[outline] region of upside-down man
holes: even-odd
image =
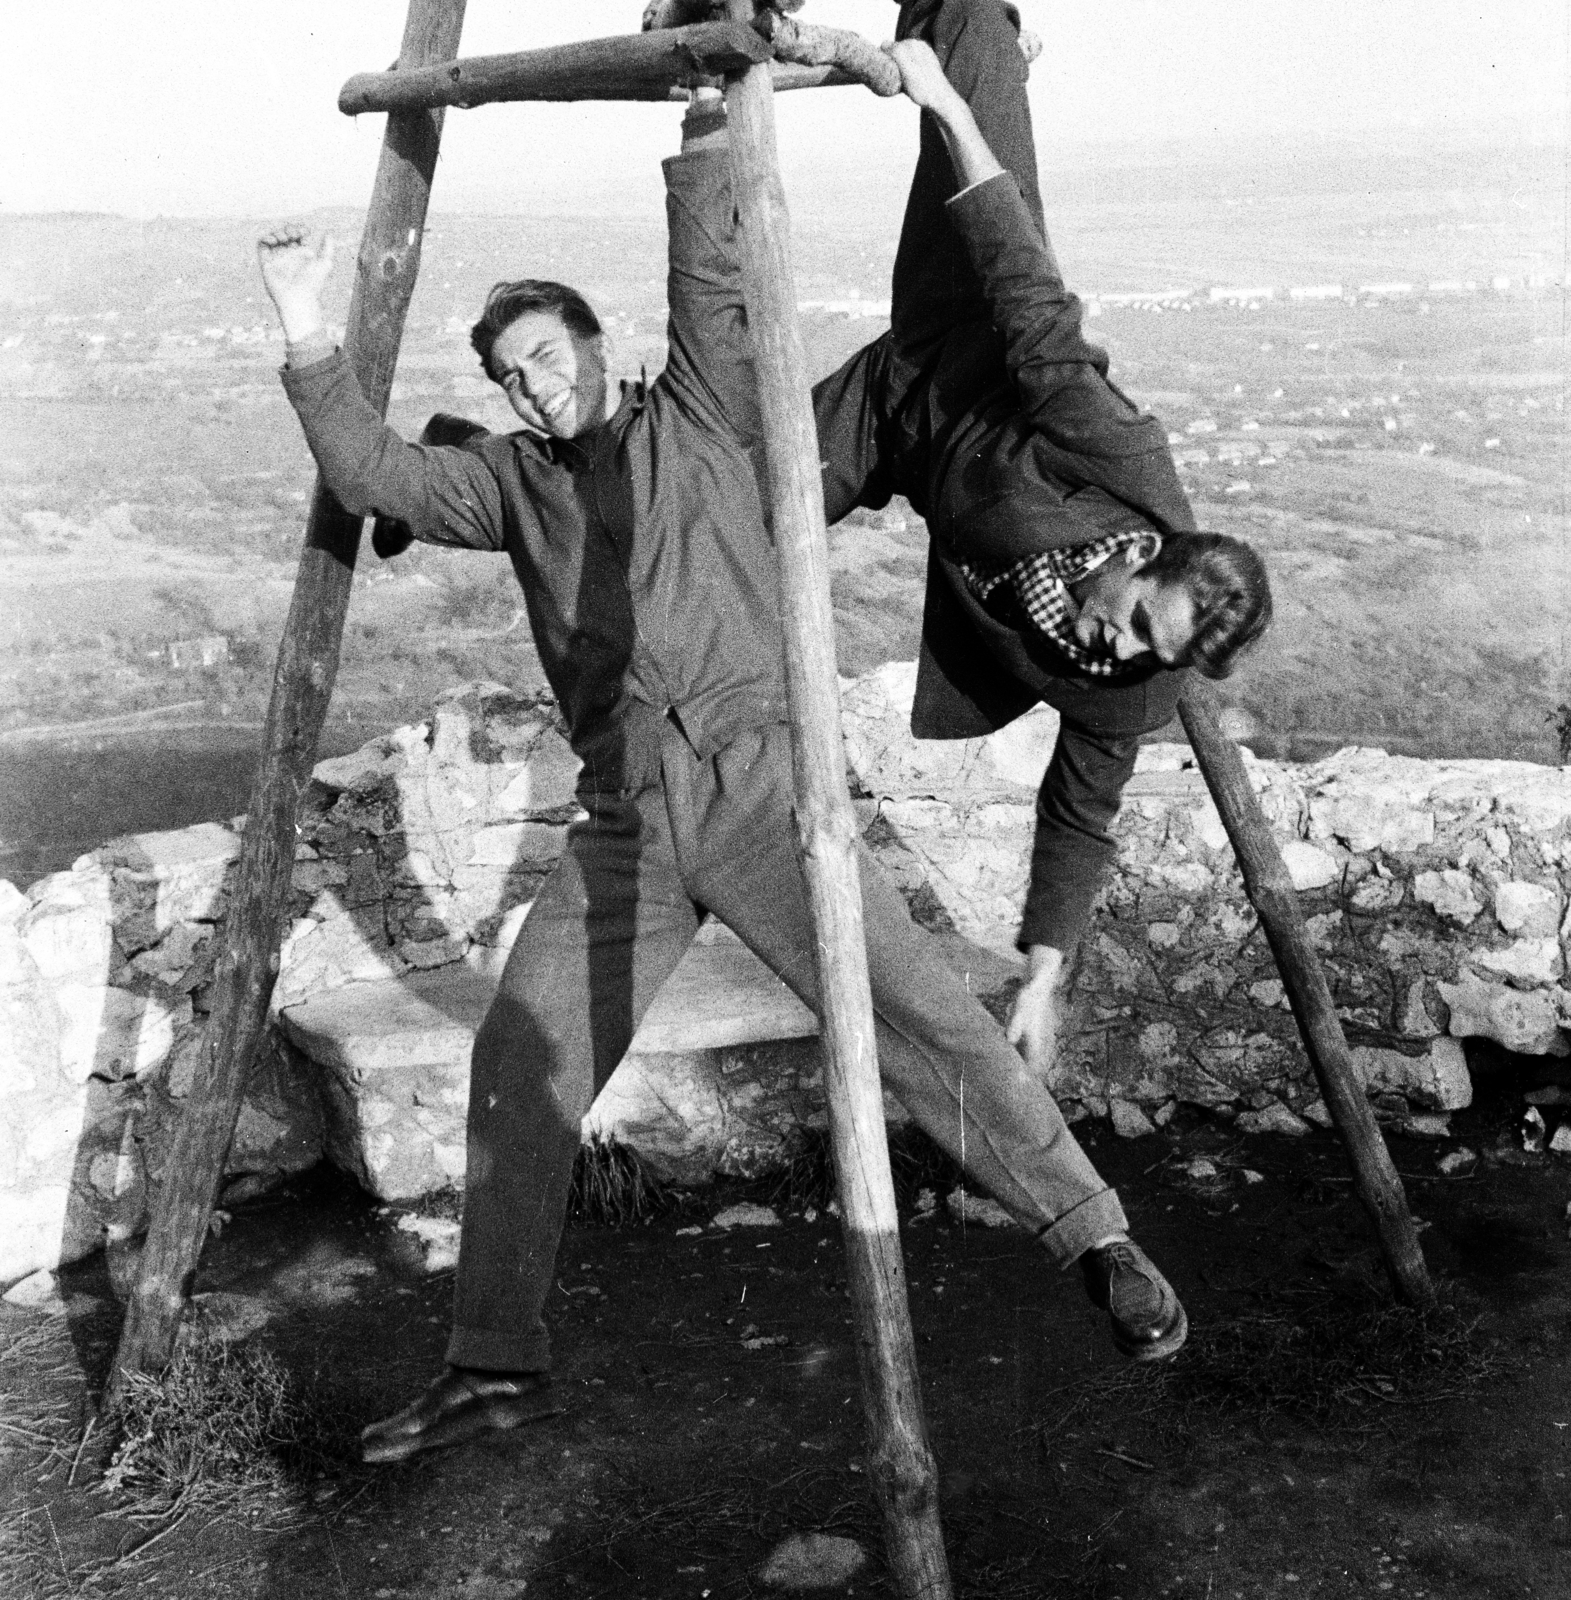
[[[1043,700],[1061,713],[1057,744],[1040,789],[1030,878],[1019,941],[1031,973],[1012,1010],[1008,1032],[1038,1074],[1052,1067],[1065,972],[1113,848],[1106,832],[1134,766],[1138,736],[1172,720],[1185,666],[1221,678],[1270,621],[1271,599],[1263,563],[1245,542],[1198,532],[1159,420],[1137,410],[1107,378],[1107,355],[1082,337],[1080,303],[1065,287],[1045,233],[1015,8],[999,0],[904,0],[894,47],[906,94],[923,107],[920,150],[893,274],[891,330],[814,388],[828,520],[903,493],[927,520],[931,540],[923,638],[911,724],[918,737],[954,738],[987,735]]]

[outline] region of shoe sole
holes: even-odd
[[[1160,1339],[1153,1341],[1134,1341],[1120,1338],[1115,1330],[1114,1342],[1121,1354],[1133,1363],[1147,1363],[1165,1360],[1176,1354],[1186,1341],[1188,1332],[1187,1314],[1180,1303],[1178,1309],[1179,1313],[1177,1321]]]
[[[384,1437],[362,1437],[361,1460],[368,1464],[386,1464],[399,1462],[418,1454],[453,1446],[487,1435],[509,1433],[527,1425],[562,1414],[565,1408],[553,1393],[542,1394],[532,1405],[516,1401],[501,1405],[467,1408],[416,1433]]]

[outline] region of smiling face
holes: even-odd
[[[1135,662],[1150,655],[1170,668],[1182,657],[1195,633],[1196,619],[1193,597],[1182,583],[1167,584],[1141,574],[1150,554],[1143,540],[1102,565],[1072,588],[1081,608],[1074,627],[1081,646],[1113,656],[1121,662]]]
[[[527,431],[568,440],[593,429],[606,419],[607,365],[603,336],[577,334],[552,310],[530,310],[513,321],[497,337],[491,351],[489,367]]]

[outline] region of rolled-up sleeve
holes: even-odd
[[[344,353],[338,352],[304,367],[286,369],[282,375],[285,391],[299,418],[312,453],[329,489],[351,515],[391,517],[407,525],[417,540],[489,550],[502,549],[504,520],[502,492],[495,473],[484,457],[463,448],[411,445],[385,424],[365,398]]]

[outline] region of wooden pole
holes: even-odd
[[[1264,928],[1325,1101],[1350,1158],[1357,1192],[1373,1220],[1390,1275],[1399,1293],[1412,1304],[1426,1307],[1436,1298],[1403,1189],[1356,1073],[1329,988],[1304,924],[1296,890],[1248,779],[1236,746],[1220,728],[1213,690],[1192,676],[1178,702],[1182,722],[1238,859],[1247,891]]]
[[[796,310],[787,213],[778,170],[770,73],[760,65],[727,79],[727,101],[733,184],[739,215],[744,293],[757,370],[775,538],[779,550],[794,758],[797,826],[814,933],[830,1131],[843,1217],[856,1344],[870,1435],[869,1466],[885,1523],[889,1559],[899,1594],[909,1600],[945,1600],[952,1592],[938,1515],[936,1469],[926,1435],[884,1123],[863,927],[854,817],[846,788],[818,443]],[[732,15],[750,16],[753,0],[731,0]]]
[[[747,22],[722,21],[499,55],[469,58],[415,70],[360,74],[348,80],[339,94],[338,107],[347,114],[409,111],[440,106],[470,107],[503,101],[665,100],[673,86],[713,77],[770,59],[773,47]]]
[[[339,506],[318,480],[277,665],[258,771],[224,933],[201,1055],[154,1208],[137,1284],[130,1300],[106,1400],[111,1407],[121,1396],[127,1373],[158,1373],[167,1365],[210,1220],[248,1077],[261,1039],[275,977],[294,857],[297,804],[309,777],[335,677],[362,523]],[[440,141],[443,112],[423,110],[390,117],[357,263],[345,348],[363,391],[379,413],[386,409],[410,295],[415,284],[429,193]],[[411,0],[399,61],[411,69],[456,56],[466,0]]]

